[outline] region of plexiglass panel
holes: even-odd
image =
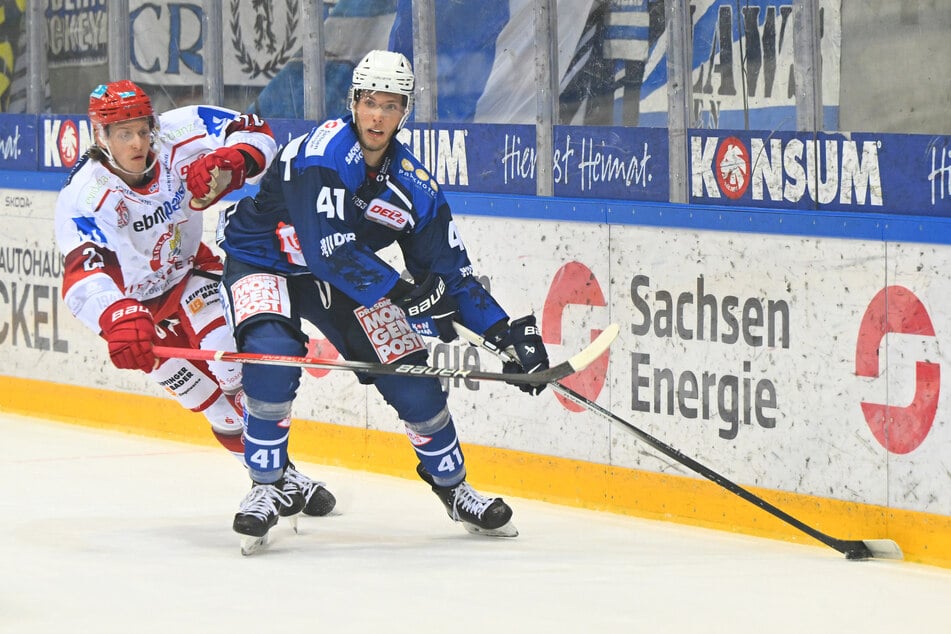
[[[927,134],[951,134],[951,117],[948,112],[951,99],[951,3],[946,0],[842,0],[842,64],[840,76],[840,126],[842,130]]]
[[[821,125],[815,131],[864,131],[946,135],[951,129],[946,105],[951,101],[951,3],[930,0],[697,0],[685,3],[690,26],[690,128],[797,131],[798,69],[818,93]],[[488,0],[479,2],[433,0],[422,34],[433,33],[433,42],[424,41],[433,55],[434,79],[425,86],[435,98],[432,120],[448,123],[537,123],[539,109],[536,49],[551,35],[557,54],[548,60],[560,86],[553,125],[649,127],[668,127],[668,17],[673,0]],[[304,19],[305,0],[221,0],[221,31],[211,38],[203,29],[204,1],[129,0],[127,20],[130,77],[150,92],[158,110],[206,101],[205,81],[209,76],[207,42],[221,41],[223,105],[276,118],[305,119],[304,94],[313,85],[305,75],[301,46],[311,34]],[[0,111],[27,112],[27,94],[39,90],[42,112],[84,113],[92,86],[110,80],[109,53],[117,38],[110,34],[109,1],[42,0],[38,42],[32,42],[27,26],[31,5],[21,0],[3,0],[0,15]],[[347,90],[354,65],[372,48],[392,48],[414,58],[414,0],[327,0],[323,2],[323,104],[327,116],[345,115]],[[817,8],[816,39],[822,75],[797,65],[796,11],[813,3]],[[29,46],[42,46],[44,86],[30,84]],[[558,34],[535,30],[539,6],[554,6]]]

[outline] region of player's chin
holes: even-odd
[[[146,168],[146,160],[144,157],[140,159],[131,159],[119,165],[126,170],[133,173],[137,173],[144,172]]]
[[[369,146],[378,148],[385,145],[389,140],[391,135],[382,130],[365,129],[363,133],[365,144]]]

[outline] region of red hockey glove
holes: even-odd
[[[246,178],[246,167],[244,155],[234,147],[224,146],[197,159],[188,166],[186,180],[187,187],[192,196],[190,203],[191,209],[202,210],[218,201],[226,194],[243,186]]]
[[[114,303],[106,309],[99,321],[103,337],[107,340],[110,357],[116,367],[122,369],[137,369],[148,373],[154,369],[156,360],[153,350],[153,339],[155,335],[155,328],[151,313],[145,306],[133,299],[125,298]]]

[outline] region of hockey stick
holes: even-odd
[[[548,383],[553,389],[575,403],[609,420],[620,424],[653,448],[713,482],[826,545],[844,554],[847,559],[862,560],[870,558],[893,559],[903,559],[903,554],[897,543],[889,539],[846,540],[830,536],[804,523],[751,492],[640,429],[571,389],[562,385],[556,380]],[[456,323],[456,331],[461,337],[474,345],[482,347],[505,359],[512,359],[511,355],[504,351],[499,351],[477,334]]]
[[[510,383],[538,385],[556,381],[583,369],[603,354],[618,335],[619,329],[618,324],[611,324],[589,345],[567,360],[548,369],[533,373],[501,373],[396,363],[391,364],[310,357],[248,353],[159,346],[153,348],[155,355],[162,358],[177,358],[191,360],[214,361],[290,366],[359,372],[372,375],[394,375],[424,378],[457,378],[481,381],[500,381]]]

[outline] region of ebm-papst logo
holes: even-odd
[[[861,407],[866,421],[874,437],[887,451],[898,454],[906,454],[916,449],[926,438],[934,422],[940,394],[940,365],[925,361],[916,361],[915,394],[910,404],[904,406],[876,403],[862,402]],[[862,320],[856,345],[855,370],[858,376],[874,378],[880,375],[879,353],[883,339],[890,333],[934,337],[934,328],[925,306],[910,289],[900,286],[888,286],[879,291],[871,301]]]

